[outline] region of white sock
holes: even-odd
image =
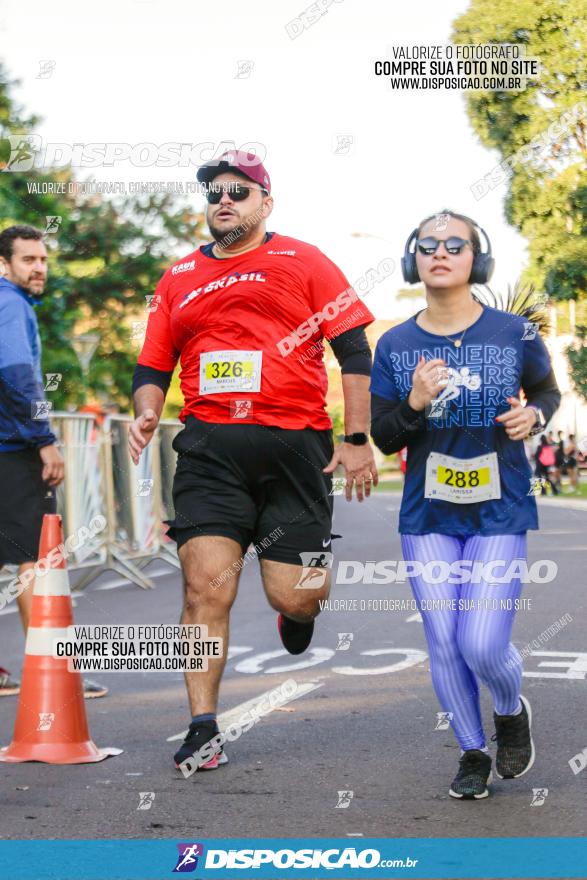
[[[484,752],[488,754],[489,750],[487,746],[486,746],[480,749],[479,750]],[[461,757],[465,752],[461,748],[460,753]]]

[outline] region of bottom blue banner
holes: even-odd
[[[0,861],[3,879],[12,880],[158,880],[182,874],[197,878],[218,878],[222,880],[253,877],[275,880],[331,878],[412,878],[418,880],[425,878],[493,878],[587,878],[587,840],[583,838],[457,838],[453,839],[391,838],[294,839],[127,840],[28,840],[0,841]]]

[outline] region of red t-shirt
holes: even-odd
[[[352,328],[370,324],[374,318],[340,270],[315,246],[275,233],[266,243],[239,256],[219,259],[207,256],[201,248],[176,262],[161,278],[151,307],[145,341],[137,363],[170,372],[181,358],[180,382],[185,404],[179,418],[183,421],[190,413],[207,422],[229,423],[244,422],[291,429],[332,427],[326,408],[327,376],[323,361],[323,337],[331,339]]]

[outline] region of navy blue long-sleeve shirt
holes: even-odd
[[[45,400],[41,369],[41,348],[36,316],[26,291],[4,278],[0,278],[0,452],[16,451],[31,448],[40,448],[56,442],[56,437],[51,431],[48,418],[38,418],[39,403]]]

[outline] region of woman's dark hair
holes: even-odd
[[[423,219],[418,226],[418,237],[420,237],[421,231],[424,225],[442,215],[447,215],[466,224],[469,230],[471,244],[474,254],[481,253],[481,243],[477,228],[477,224],[470,217],[455,212],[449,209],[443,209]]]
[[[0,256],[9,262],[13,253],[13,244],[16,239],[33,240],[43,240],[43,233],[38,229],[29,225],[13,225],[0,232]]]

